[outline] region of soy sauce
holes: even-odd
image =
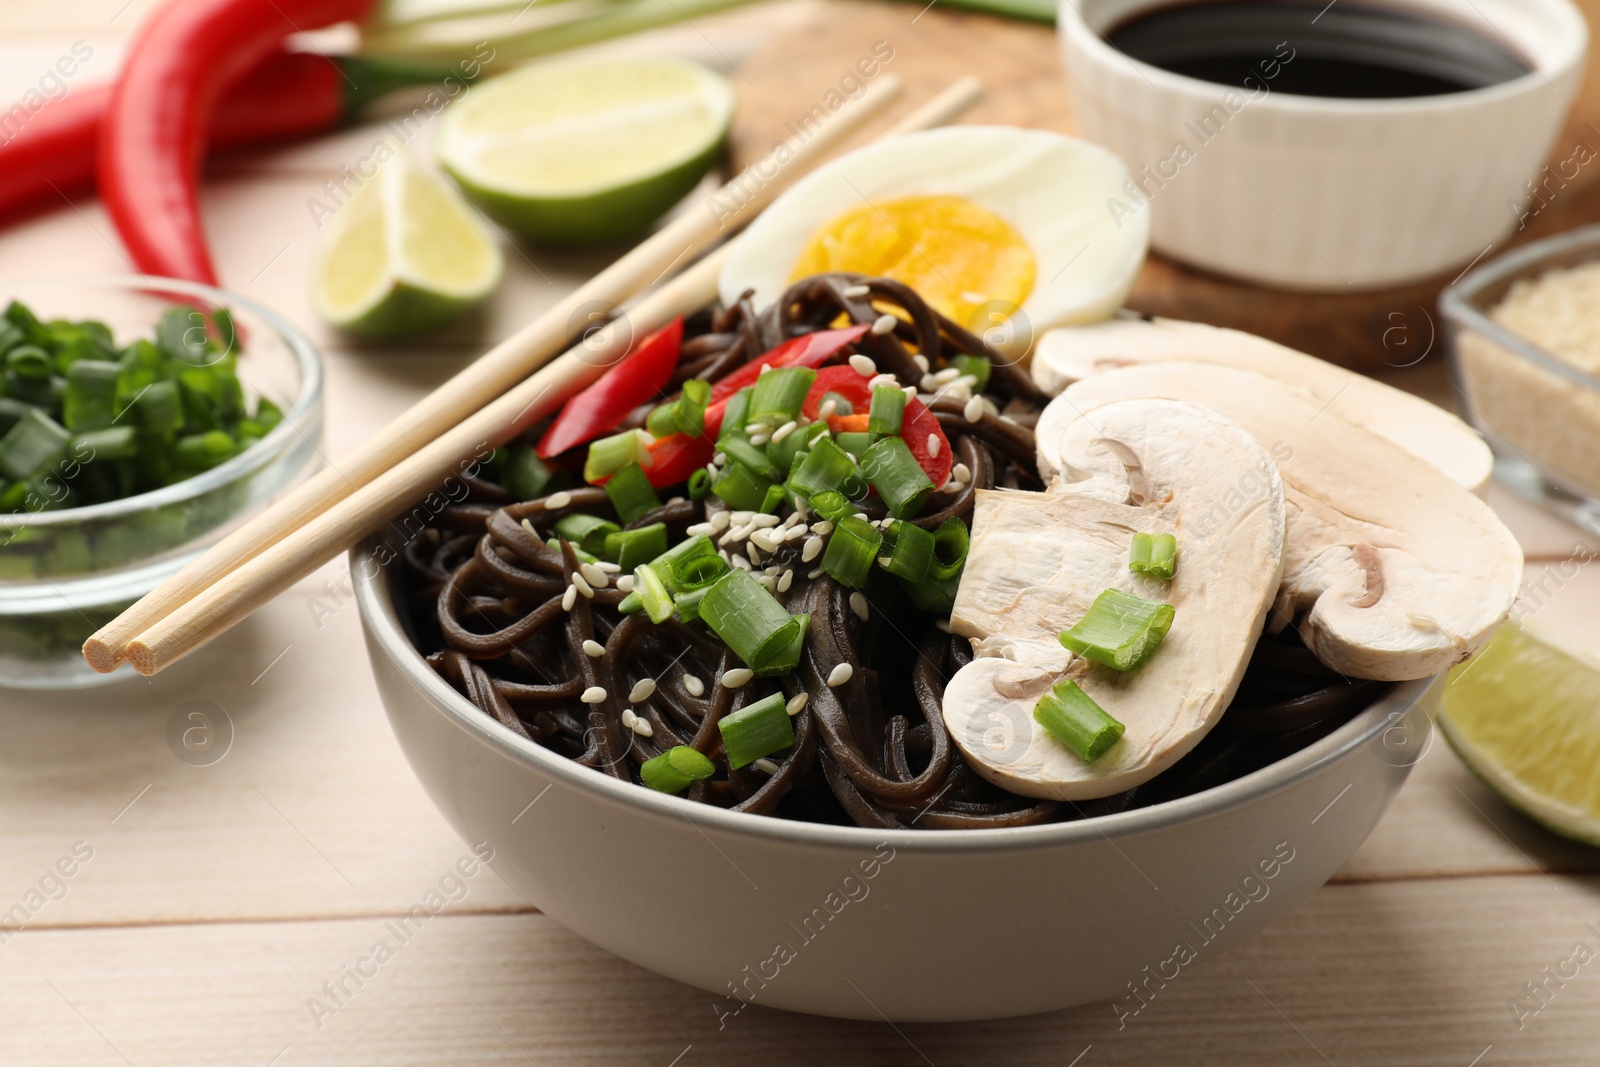
[[[1130,56],[1167,71],[1223,85],[1253,86],[1271,69],[1271,91],[1308,96],[1359,99],[1426,97],[1498,85],[1531,72],[1531,65],[1503,41],[1464,25],[1423,15],[1400,7],[1321,0],[1211,0],[1157,8],[1126,21],[1107,34],[1109,44]]]

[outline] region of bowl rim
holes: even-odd
[[[1503,100],[1538,93],[1555,86],[1555,79],[1570,76],[1580,66],[1587,49],[1588,25],[1570,0],[1523,0],[1545,23],[1547,31],[1558,41],[1548,57],[1536,58],[1514,45],[1532,67],[1526,74],[1492,85],[1433,96],[1377,99],[1321,97],[1275,91],[1253,106],[1275,107],[1284,112],[1338,118],[1371,118],[1468,110]],[[1214,100],[1218,92],[1243,89],[1170,72],[1117,50],[1080,9],[1087,0],[1059,0],[1057,22],[1066,47],[1094,60],[1103,70],[1115,61],[1139,74],[1152,88]],[[1424,0],[1402,0],[1408,6],[1438,8]],[[1154,7],[1162,0],[1150,0]]]
[[[2,517],[6,526],[39,527],[114,519],[197,498],[260,470],[281,454],[293,436],[305,436],[298,426],[314,417],[323,397],[324,371],[316,345],[287,318],[234,291],[190,281],[124,272],[0,279],[0,288],[22,291],[39,288],[80,286],[152,291],[150,295],[185,294],[219,305],[232,305],[245,308],[279,335],[294,358],[301,378],[297,392],[278,425],[244,451],[213,468],[176,483],[117,500],[73,508],[33,512],[22,511]]]
[[[409,683],[437,713],[505,757],[602,800],[665,819],[681,818],[703,832],[707,829],[766,841],[836,848],[871,847],[880,842],[919,853],[1036,849],[1136,837],[1210,817],[1281,791],[1310,778],[1378,739],[1420,702],[1438,678],[1394,683],[1372,704],[1326,736],[1295,753],[1230,782],[1191,795],[1139,809],[1069,822],[986,829],[883,829],[802,822],[728,810],[661,793],[599,773],[512,733],[460,696],[426,662],[407,637],[396,610],[387,565],[377,562],[373,549],[386,535],[372,535],[349,551],[348,562],[360,618],[372,639]]]

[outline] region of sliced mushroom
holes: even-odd
[[[1126,366],[1171,361],[1214,363],[1262,374],[1306,390],[1318,403],[1425,459],[1480,497],[1486,495],[1492,472],[1492,453],[1480,435],[1470,426],[1445,409],[1399,389],[1249,333],[1180,320],[1119,318],[1094,324],[1048,331],[1039,338],[1031,363],[1033,378],[1048,394],[1055,395],[1074,382]]]
[[[1285,525],[1281,480],[1271,456],[1243,429],[1205,408],[1163,400],[1139,399],[1105,405],[1059,440],[1071,472],[1042,493],[980,490],[975,506],[970,551],[951,619],[952,630],[972,638],[978,656],[955,674],[944,692],[943,713],[950,733],[979,774],[1014,793],[1045,798],[1081,799],[1112,795],[1152,778],[1189,751],[1211,729],[1234,695],[1281,578]],[[1098,595],[1109,587],[1174,605],[1176,618],[1160,647],[1143,666],[1125,675],[1075,657],[1058,642],[1057,634],[1080,620]],[[1069,675],[1126,730],[1119,742],[1091,764],[1082,760],[1033,721],[1033,709],[1042,692]],[[1129,547],[1134,532],[1173,533],[1178,541],[1177,575],[1169,582],[1129,571]],[[1230,507],[1225,501],[1241,481],[1256,487],[1248,507]],[[1221,522],[1198,527],[1219,511],[1227,513]]]
[[[1096,420],[1099,406],[1133,397],[1167,397],[1210,407],[1249,430],[1273,454],[1282,472],[1288,508],[1288,535],[1284,579],[1272,625],[1277,630],[1297,617],[1300,636],[1324,664],[1348,676],[1382,681],[1430,677],[1469,657],[1507,616],[1521,581],[1522,555],[1519,545],[1488,505],[1413,453],[1349,421],[1300,390],[1264,376],[1224,366],[1198,363],[1165,363],[1127,367],[1073,384],[1047,406],[1036,428],[1041,472],[1047,476],[1074,461],[1065,443],[1075,439],[1077,422]]]

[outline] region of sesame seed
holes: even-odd
[[[942,445],[939,436],[934,433],[929,433],[927,440],[927,448],[930,458],[937,458],[940,453]]]
[[[867,296],[870,292],[870,286],[863,284],[857,284],[846,288],[841,291],[842,296],[853,299]]]
[[[864,511],[859,511],[854,514],[854,517],[864,521],[868,521],[870,517]]]
[[[832,532],[834,528],[834,524],[828,520],[823,520],[811,525],[811,529],[814,534],[822,536],[826,536]]]
[[[951,633],[951,627],[949,621],[943,618],[935,620],[935,624],[938,629],[945,633]]]
[[[589,686],[580,696],[581,701],[588,704],[598,704],[604,702],[607,698],[607,692],[602,686]]]
[[[934,376],[924,373],[919,382],[919,387],[922,391],[932,393],[937,391],[937,384],[933,377]]]
[[[592,599],[594,595],[594,589],[584,577],[581,573],[574,572],[572,576],[572,586],[586,599]]]
[[[741,554],[735,553],[730,556],[728,562],[732,567],[748,571],[751,569],[750,562]]]
[[[803,525],[799,525],[788,529],[784,532],[783,539],[787,542],[792,542],[807,536],[809,532],[808,528]]]
[[[750,522],[753,516],[758,513],[748,510],[738,510],[730,513],[732,523],[737,524],[744,524]]]
[[[824,421],[833,416],[837,410],[837,402],[833,399],[828,399],[821,404],[818,413],[819,419]]]
[[[777,589],[779,593],[787,592],[791,587],[795,571],[791,568],[783,571],[777,583]]]
[[[708,521],[689,525],[685,530],[686,534],[690,536],[709,535],[715,532],[713,525]]]
[[[586,639],[583,643],[582,647],[586,655],[592,658],[599,658],[605,655],[605,646],[592,639]]]
[[[620,575],[616,580],[615,584],[617,589],[626,594],[632,592],[634,587],[634,577],[630,574],[625,575]]]
[[[956,463],[952,469],[952,475],[953,479],[960,483],[964,484],[971,481],[972,477],[970,469],[963,463]]]
[[[771,576],[764,573],[756,579],[760,586],[769,593],[775,593],[775,579]]]
[[[822,537],[811,535],[806,541],[802,549],[801,560],[806,563],[813,561],[820,555],[824,547],[824,543]]]
[[[775,443],[780,442],[792,433],[798,428],[798,424],[795,420],[790,420],[778,428],[771,436],[770,440]]]
[[[853,666],[848,663],[840,663],[833,668],[827,679],[828,687],[837,687],[848,683],[853,677]]]
[[[966,404],[963,410],[964,418],[971,423],[979,423],[984,416],[985,412],[981,396],[973,396]]]
[[[648,677],[637,682],[630,691],[628,698],[630,703],[638,703],[648,699],[656,692],[656,682]]]
[[[669,505],[677,505],[686,502],[686,498],[680,495],[674,495],[665,502]]]
[[[905,394],[908,401],[917,398],[917,389],[915,386],[907,385],[902,388],[902,390]]]
[[[808,572],[807,579],[815,580],[822,576],[824,572],[822,568],[817,568]]]
[[[898,380],[893,374],[885,373],[881,373],[873,377],[869,382],[869,388],[888,387],[898,387]]]
[[[775,553],[783,542],[782,538],[769,529],[761,529],[754,532],[750,538],[751,543],[767,553]]]
[[[882,336],[891,333],[895,328],[898,321],[894,315],[886,313],[879,316],[870,327],[870,331],[873,335]]]
[[[754,768],[759,770],[766,774],[771,775],[776,774],[778,770],[778,766],[769,759],[764,757],[754,760],[750,765]]]
[[[760,553],[760,549],[753,541],[746,545],[746,553],[748,556],[750,564],[755,565],[760,565],[762,558]]]
[[[605,588],[609,585],[610,579],[606,572],[593,564],[585,563],[580,566],[579,570],[584,579],[595,589]]]
[[[646,429],[638,429],[635,431],[638,444],[647,450],[657,442],[657,438]]]
[[[749,668],[739,667],[726,670],[721,676],[721,683],[727,688],[739,688],[751,681],[755,675]]]
[[[786,527],[792,527],[799,523],[803,522],[804,516],[797,511],[792,513],[784,520],[783,525]]]
[[[521,526],[528,534],[539,540],[539,535],[529,519],[523,518],[520,523]],[[430,527],[429,529],[434,529]]]
[[[862,593],[858,591],[850,593],[849,604],[852,611],[859,619],[866,621],[869,617],[868,602]]]
[[[769,363],[763,365],[758,373],[758,377],[767,373],[772,369],[772,365]]]
[[[809,698],[807,693],[802,691],[787,701],[785,708],[787,715],[792,717],[798,714],[806,705]]]
[[[564,611],[570,612],[573,608],[576,602],[577,596],[577,591],[575,587],[569,585],[563,594],[561,603]]]
[[[564,491],[559,491],[546,498],[545,505],[546,509],[555,510],[569,507],[572,502],[572,496],[570,492]]]
[[[712,471],[714,476],[717,468],[720,468],[726,461],[726,457],[724,453],[720,452],[713,453],[711,464]]]
[[[712,532],[720,531],[726,528],[729,524],[731,520],[730,512],[724,510],[713,513],[710,517],[709,524],[712,528]]]
[[[930,365],[926,356],[920,353],[916,353],[911,356],[913,361],[924,374],[928,373],[930,369]]]
[[[614,575],[620,573],[621,569],[620,565],[607,561],[600,561],[594,565],[607,574]]]
[[[621,721],[623,726],[631,730],[634,727],[638,720],[636,713],[630,708],[623,711],[621,715]]]
[[[691,695],[697,697],[703,695],[705,688],[704,683],[698,676],[691,674],[685,674],[683,677],[683,684],[686,691]]]
[[[849,357],[849,365],[860,375],[864,377],[870,377],[877,373],[876,363],[869,357],[861,354],[855,354]]]
[[[768,444],[771,439],[769,435],[764,433],[756,433],[750,436],[750,443],[755,446],[759,447]]]
[[[935,373],[932,377],[937,386],[942,386],[951,383],[961,376],[961,372],[959,368],[947,368]]]
[[[648,738],[653,737],[653,726],[649,721],[643,718],[638,718],[633,727],[634,732],[639,735]]]
[[[779,525],[780,521],[777,516],[767,513],[752,513],[748,521],[752,528],[767,528]]]

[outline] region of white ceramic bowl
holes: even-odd
[[[1317,889],[1355,852],[1395,794],[1428,741],[1427,682],[1404,683],[1320,741],[1256,773],[1177,801],[1085,821],[1021,828],[969,831],[885,831],[801,823],[707,807],[616,780],[517,737],[471,705],[431,670],[406,637],[393,596],[399,567],[380,567],[369,543],[349,559],[373,669],[393,728],[418,777],[440,810],[467,841],[492,845],[494,871],[551,917],[600,947],[651,970],[703,989],[721,1012],[736,1012],[744,1001],[836,1017],[925,1021],[986,1019],[1041,1012],[1113,997],[1108,1013],[1137,1008],[1131,985],[1174,980],[1252,934]]]
[[[1081,132],[1124,158],[1142,191],[1126,199],[1130,209],[1151,212],[1151,244],[1165,255],[1236,278],[1286,288],[1341,291],[1401,284],[1463,266],[1514,229],[1536,174],[1548,156],[1582,76],[1588,34],[1584,17],[1568,0],[1382,0],[1385,5],[1451,20],[1508,42],[1535,67],[1529,74],[1495,86],[1446,95],[1392,100],[1335,99],[1283,94],[1263,80],[1255,95],[1158,69],[1112,48],[1102,35],[1137,14],[1172,0],[1061,0],[1058,25]]]

